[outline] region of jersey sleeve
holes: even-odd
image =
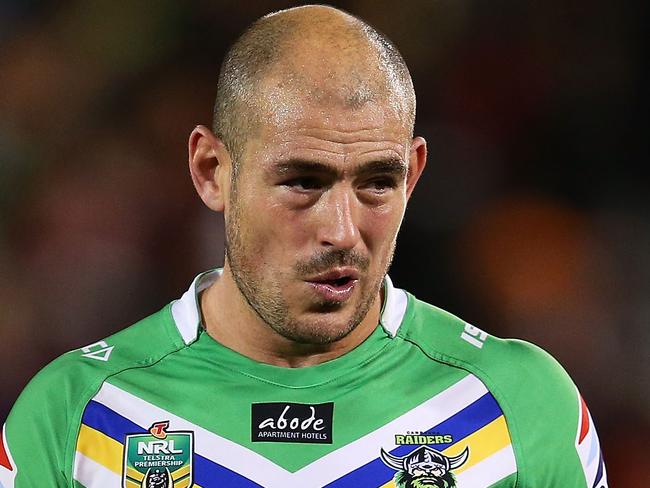
[[[73,386],[63,371],[66,367],[65,358],[59,358],[34,377],[18,398],[9,415],[3,428],[2,446],[0,448],[0,488],[27,488],[45,486],[59,488],[71,486],[66,474],[66,464],[70,459],[70,437],[76,436],[76,429],[70,422],[75,407],[71,394]]]
[[[0,446],[0,488],[30,488],[34,487],[63,488],[80,488],[80,483],[74,480],[77,440],[85,407],[107,378],[126,369],[154,363],[167,354],[184,346],[184,340],[178,333],[168,305],[160,311],[105,339],[62,355],[47,366],[35,376],[20,395],[6,421]]]
[[[517,486],[523,488],[535,488],[545,486],[561,486],[565,488],[608,488],[606,472],[597,434],[586,404],[568,374],[548,353],[533,345],[520,341],[508,341],[512,349],[511,376],[516,375],[518,380],[509,383],[515,386],[504,393],[511,412],[508,422],[514,442],[519,472],[519,482]]]

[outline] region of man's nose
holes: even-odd
[[[319,220],[318,236],[320,244],[324,246],[333,247],[341,249],[351,249],[356,246],[360,238],[358,200],[352,191],[347,191],[343,188],[332,188],[328,193],[323,201],[323,206],[320,210],[321,216]]]

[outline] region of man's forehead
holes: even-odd
[[[342,96],[354,96],[352,90],[347,91],[324,88],[311,91],[287,89],[285,83],[281,82],[265,86],[260,92],[256,109],[258,120],[262,133],[270,133],[313,128],[345,131],[373,130],[384,130],[390,132],[402,132],[410,136],[409,124],[396,104],[388,97],[372,97],[358,92],[355,101]]]
[[[375,160],[407,161],[411,138],[410,132],[403,122],[397,118],[392,110],[386,108],[384,104],[370,102],[359,108],[342,107],[337,104],[330,105],[292,98],[288,98],[285,105],[278,104],[263,117],[256,131],[247,141],[243,158],[255,163],[255,166],[271,169],[274,164],[281,162],[289,162],[293,164],[283,166],[286,170],[296,162],[317,161],[354,171],[352,167]]]
[[[346,63],[337,66],[336,60],[316,58],[300,64],[293,63],[280,65],[259,82],[254,109],[260,110],[264,119],[268,117],[279,117],[279,121],[308,111],[312,114],[319,112],[326,114],[338,111],[361,109],[370,104],[374,111],[380,110],[385,116],[390,116],[407,121],[410,120],[410,113],[403,92],[396,86],[392,86],[384,73],[377,69],[369,69],[357,66],[344,67]]]

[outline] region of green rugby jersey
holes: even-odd
[[[183,297],[148,318],[108,338],[59,357],[34,378],[17,401],[4,426],[0,446],[0,487],[172,488],[203,487],[435,487],[606,488],[607,482],[598,440],[589,412],[568,375],[547,353],[523,341],[499,339],[394,287],[387,276],[384,285],[385,298],[379,326],[367,340],[344,356],[316,366],[292,369],[258,363],[217,343],[201,327],[197,295],[219,277],[219,270],[200,275]]]

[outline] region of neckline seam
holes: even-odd
[[[385,336],[381,338],[388,341],[362,361],[353,364],[351,368],[347,368],[348,371],[343,374],[336,375],[339,366],[332,371],[324,372],[321,374],[331,376],[324,381],[313,383],[306,385],[296,385],[283,383],[237,368],[232,365],[214,361],[219,366],[224,368],[230,371],[247,377],[254,380],[267,384],[292,390],[301,390],[318,387],[330,384],[343,380],[360,368],[375,360],[392,345],[395,345],[397,337],[393,338],[385,334],[382,327],[382,332]],[[330,361],[335,361],[346,356],[345,354]],[[285,368],[288,370],[300,370],[304,368]],[[316,367],[327,364],[327,362],[312,366]],[[269,366],[273,366],[263,363],[257,363],[258,365]],[[186,347],[191,347],[199,341],[198,341]]]

